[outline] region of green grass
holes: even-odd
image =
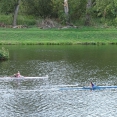
[[[47,29],[45,30],[37,28],[18,29],[2,28],[0,28],[0,44],[3,45],[17,44],[28,45],[65,45],[82,44],[90,44],[94,45],[101,44],[103,45],[108,44],[117,44],[117,29],[115,28],[103,28],[85,27],[80,27],[82,28],[74,29]]]

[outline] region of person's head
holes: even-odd
[[[94,83],[90,82],[91,85]]]

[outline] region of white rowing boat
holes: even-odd
[[[19,77],[0,77],[0,79],[47,79],[48,77],[48,75],[41,77],[25,77],[23,76]]]

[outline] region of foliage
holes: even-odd
[[[109,18],[113,19],[117,17],[117,1],[115,0],[96,0],[95,3],[94,10],[96,11],[97,17],[101,17],[107,19],[105,18]]]
[[[3,47],[2,48],[0,51],[0,60],[5,60],[9,59],[9,51]]]
[[[22,10],[22,12],[26,13],[28,15],[39,16],[45,18],[46,17],[50,17],[51,15],[52,4],[51,0],[23,0],[22,3],[23,6],[26,6],[24,7],[22,7],[23,12]]]
[[[17,5],[18,0],[0,0],[0,8],[1,12],[7,15],[13,13],[15,8],[16,3]]]
[[[34,16],[26,15],[28,16],[24,15],[18,15],[17,22],[18,25],[26,25],[30,26],[31,25],[35,25],[36,23],[36,18]]]
[[[13,24],[12,23],[13,18],[11,14],[7,15],[3,14],[0,14],[0,23],[3,23],[7,25]]]
[[[86,11],[86,1],[80,0],[75,1],[77,0],[70,0],[69,2],[70,16],[71,18],[69,19],[73,20],[77,20],[84,16]]]
[[[87,9],[89,10],[88,12],[86,8],[88,0],[68,0],[69,8],[69,15],[71,22],[79,22],[84,21],[85,17],[85,16],[89,11],[91,15],[91,19],[95,22],[94,18],[95,19],[98,18],[104,25],[105,23],[108,25],[117,25],[117,0],[92,0],[92,4],[91,9]],[[21,1],[18,14],[18,24],[24,23],[30,25],[35,24],[36,19],[43,18],[56,18],[58,22],[64,23],[65,16],[64,12],[64,8],[63,4],[64,0],[21,0]],[[12,24],[13,16],[16,5],[18,2],[18,0],[0,0],[0,15],[6,16],[7,17],[7,21],[5,17],[0,18],[0,23],[2,22],[6,22],[6,24]],[[24,19],[26,18],[27,20]],[[93,24],[95,24],[94,22]]]

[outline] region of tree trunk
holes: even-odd
[[[15,9],[13,19],[13,27],[17,25],[17,19],[19,8],[21,0],[18,0],[17,4],[15,5]]]
[[[68,14],[69,10],[68,5],[68,0],[64,0],[64,8],[65,16],[66,24],[69,24],[69,12]]]
[[[86,9],[86,15],[85,24],[86,26],[90,26],[91,24],[91,10],[92,4],[92,0],[88,0],[87,2]]]

